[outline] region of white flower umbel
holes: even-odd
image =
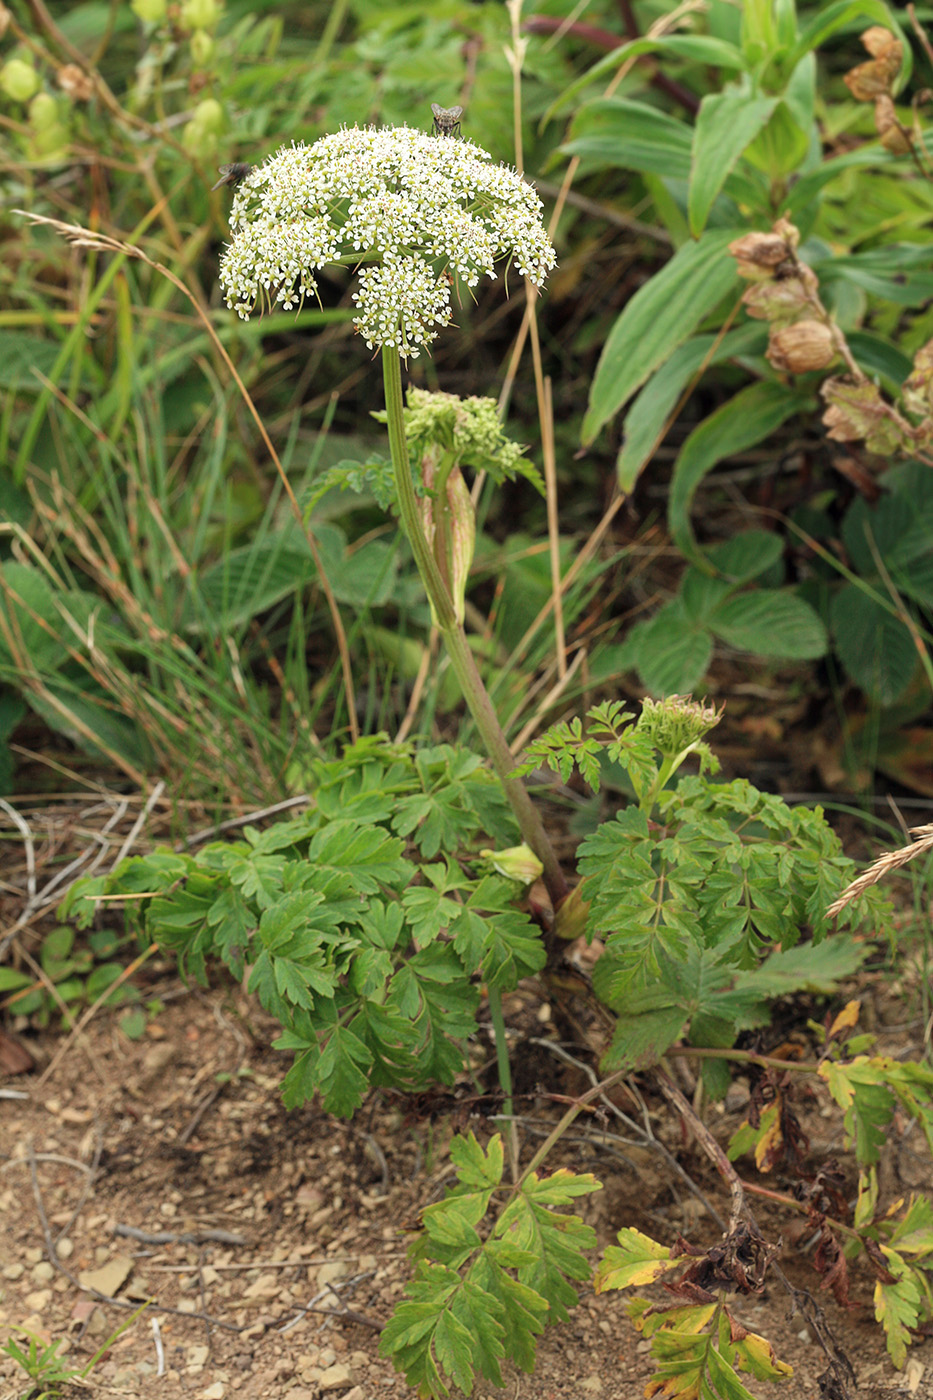
[[[494,163],[488,153],[472,143],[404,128],[346,128],[312,144],[285,147],[249,173],[236,188],[230,219],[233,239],[222,255],[220,277],[228,305],[245,319],[261,304],[289,309],[317,291],[316,273],[329,263],[361,264],[354,322],[369,347],[393,348],[404,359],[417,356],[451,320],[451,284],[461,283],[472,289],[483,275],[494,278],[497,260],[513,262],[521,275],[540,285],[555,264],[555,253],[543,227],[539,196],[514,170]]]

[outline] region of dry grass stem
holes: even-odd
[[[917,856],[933,850],[933,824],[911,828],[912,843],[884,854],[846,888],[840,896],[827,910],[827,917],[834,917],[867,889],[895,870],[899,869]]]

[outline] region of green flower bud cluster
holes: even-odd
[[[686,696],[673,695],[659,700],[645,698],[642,703],[642,711],[635,728],[645,734],[664,757],[682,759],[689,752],[698,752],[707,759],[709,771],[717,771],[718,764],[707,745],[701,742],[704,736],[718,724],[723,710]]]

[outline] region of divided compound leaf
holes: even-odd
[[[916,1271],[892,1248],[882,1245],[881,1249],[888,1277],[876,1279],[874,1294],[875,1316],[884,1329],[888,1351],[895,1366],[901,1368],[905,1362],[907,1349],[911,1341],[911,1330],[920,1326],[923,1291]]]

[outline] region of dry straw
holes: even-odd
[[[911,828],[910,834],[914,838],[911,844],[883,855],[845,889],[838,899],[827,910],[827,917],[833,917],[839,914],[845,907],[869,888],[891,872],[899,868],[923,853],[933,850],[933,824]]]

